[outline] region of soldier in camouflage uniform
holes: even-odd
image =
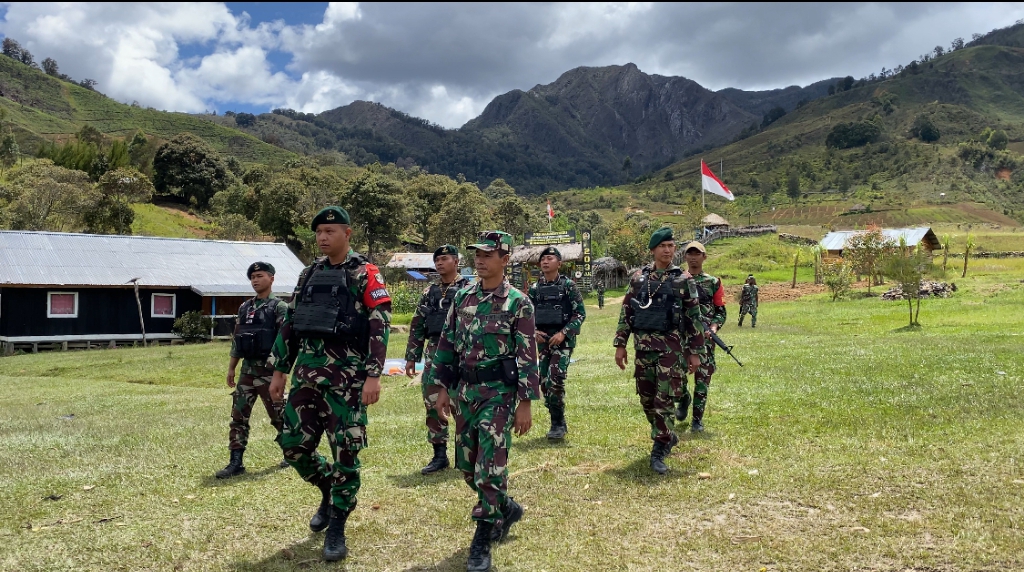
[[[562,258],[559,250],[550,245],[542,251],[540,258],[541,278],[529,287],[529,297],[535,308],[536,336],[539,352],[541,388],[551,420],[551,427],[546,437],[552,440],[563,440],[567,432],[567,425],[565,417],[565,382],[572,352],[576,345],[576,338],[586,317],[586,312],[582,296],[574,281],[559,273]]]
[[[285,406],[281,444],[285,457],[303,479],[320,489],[322,497],[320,507],[309,523],[315,533],[327,527],[323,552],[325,560],[334,561],[346,558],[345,523],[350,513],[356,507],[360,481],[358,452],[366,446],[367,406],[378,402],[381,389],[380,379],[386,355],[391,315],[391,299],[378,268],[361,255],[350,249],[351,228],[348,212],[334,205],[321,210],[311,222],[322,256],[301,272],[287,316],[267,363],[275,369],[271,393],[279,397],[283,394],[287,373],[294,368],[288,400]],[[317,453],[317,446],[326,431],[334,463]]]
[[[693,277],[697,287],[702,321],[708,330],[717,333],[726,321],[726,311],[723,286],[721,280],[703,271],[703,264],[707,257],[705,247],[698,240],[687,244],[684,255],[688,270]],[[704,431],[703,418],[712,375],[716,369],[714,353],[715,345],[711,337],[707,336],[705,340],[706,347],[700,358],[700,365],[694,373],[694,390],[692,402],[693,409],[691,425],[691,432],[698,433]],[[684,383],[681,394],[677,396],[676,418],[682,421],[686,416],[686,406],[690,401],[690,396]]]
[[[602,280],[598,280],[595,284],[595,290],[596,290],[599,309],[603,309],[604,304],[604,300],[605,288]]]
[[[285,318],[288,304],[272,295],[275,269],[271,264],[264,262],[255,262],[248,267],[247,274],[256,296],[244,302],[239,308],[230,352],[229,366],[226,380],[228,387],[234,388],[229,436],[230,461],[227,466],[215,474],[216,478],[223,479],[242,474],[246,471],[243,461],[244,452],[248,442],[250,416],[257,398],[261,398],[271,423],[280,435],[283,403],[272,399],[269,390],[274,370],[266,364],[272,345]],[[242,363],[240,380],[235,383],[235,372],[240,359]],[[289,466],[282,460],[281,468]]]
[[[700,320],[697,287],[690,275],[672,263],[676,248],[671,228],[666,227],[654,232],[648,244],[655,261],[634,274],[624,298],[614,341],[616,364],[624,371],[627,363],[627,344],[630,334],[634,336],[636,389],[645,414],[651,426],[652,447],[650,466],[656,473],[665,474],[668,470],[664,460],[678,440],[671,424],[672,387],[679,387],[687,372],[695,372],[705,351],[704,328]]]
[[[523,508],[507,495],[508,463],[512,428],[519,435],[527,434],[532,424],[531,401],[539,398],[539,380],[536,359],[534,308],[528,297],[510,284],[504,275],[511,248],[511,235],[498,231],[481,232],[477,243],[467,247],[475,251],[474,262],[479,279],[476,284],[459,291],[444,326],[434,359],[432,382],[444,390],[438,393],[437,408],[444,417],[451,408],[456,420],[456,465],[463,473],[466,483],[477,493],[478,501],[471,514],[477,526],[470,548],[467,570],[477,572],[489,570],[491,563],[491,543],[505,538],[511,526],[522,518]]]
[[[753,275],[748,275],[742,290],[740,302],[740,313],[738,327],[742,326],[745,315],[751,314],[751,328],[756,327],[758,303],[758,287],[755,279]]]
[[[441,331],[457,292],[469,284],[469,280],[458,273],[459,252],[454,245],[445,245],[434,251],[433,260],[440,277],[440,283],[431,285],[422,294],[411,323],[406,352],[406,374],[410,377],[415,377],[415,363],[424,358],[424,367],[421,379],[421,387],[426,413],[427,438],[434,451],[433,459],[420,471],[425,475],[439,471],[449,466],[446,450],[448,439],[448,420],[438,414],[436,407],[437,394],[440,389],[431,382],[432,359],[437,347]]]

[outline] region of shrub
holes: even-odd
[[[392,300],[392,312],[396,314],[410,314],[414,313],[425,286],[403,282],[393,282],[387,285],[387,288]]]
[[[213,320],[209,316],[204,316],[198,311],[190,311],[185,313],[180,317],[175,320],[172,326],[172,332],[183,338],[187,342],[197,342],[209,339],[211,331],[214,326]]]
[[[851,266],[841,259],[836,260],[827,260],[822,263],[822,273],[824,282],[831,292],[833,301],[844,298],[848,295],[854,278]]]
[[[881,135],[881,129],[876,125],[870,122],[857,122],[855,123],[845,123],[837,124],[828,134],[825,141],[826,147],[831,148],[843,149],[863,146],[870,143],[878,141]]]

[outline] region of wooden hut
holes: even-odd
[[[599,281],[603,283],[606,289],[613,289],[623,287],[628,284],[629,278],[628,271],[624,264],[612,257],[602,257],[594,261],[593,266],[593,279],[596,284]]]

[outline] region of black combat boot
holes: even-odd
[[[551,420],[551,428],[545,437],[550,440],[560,440],[564,439],[567,432],[564,415],[564,404],[554,404],[549,409]]]
[[[679,438],[677,434],[673,432],[672,434],[670,443],[667,446],[666,456],[670,454],[672,450],[679,442]]]
[[[669,470],[664,460],[669,451],[669,446],[656,440],[653,445],[650,460],[650,466],[652,470],[661,475],[666,474]]]
[[[738,327],[742,327],[743,323],[743,321],[744,317],[742,315],[739,319],[738,323]]]
[[[686,393],[680,401],[676,404],[675,413],[676,422],[683,422],[687,417],[688,411],[691,401],[691,397],[689,393]]]
[[[503,520],[501,528],[494,527],[492,530],[491,540],[494,542],[502,542],[507,536],[512,526],[522,518],[524,511],[523,507],[514,501],[513,497],[508,497],[504,505],[501,510]]]
[[[433,446],[434,453],[433,457],[427,465],[421,469],[421,474],[425,475],[437,472],[449,467],[449,461],[446,452],[446,443],[434,443]]]
[[[491,568],[491,539],[493,531],[493,523],[482,521],[477,521],[477,527],[470,547],[467,565],[467,572],[488,572]]]
[[[331,484],[329,479],[325,478],[321,478],[318,487],[322,494],[322,499],[317,511],[311,519],[309,523],[310,529],[314,532],[319,532],[328,527],[331,519],[331,509],[332,505]]]
[[[345,559],[347,555],[347,550],[345,532],[345,525],[350,512],[337,509],[333,509],[325,539],[323,551],[323,557],[325,561],[333,562]]]
[[[224,479],[244,474],[246,470],[243,463],[244,449],[230,449],[230,460],[228,465],[216,473],[215,477],[219,479]]]
[[[695,394],[694,397],[693,418],[692,416],[691,432],[696,433],[700,433],[704,431],[704,427],[702,422],[707,395],[705,394]]]
[[[279,464],[279,468],[284,469],[289,467],[290,465],[287,460],[288,459],[282,459]]]

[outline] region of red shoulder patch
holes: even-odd
[[[725,305],[724,298],[724,289],[721,281],[719,279],[718,283],[718,287],[713,297],[713,305],[720,307]]]
[[[374,308],[381,304],[391,301],[390,295],[386,289],[383,276],[377,266],[373,264],[366,264],[365,268],[367,275],[367,287],[364,293],[363,303],[370,308]]]

